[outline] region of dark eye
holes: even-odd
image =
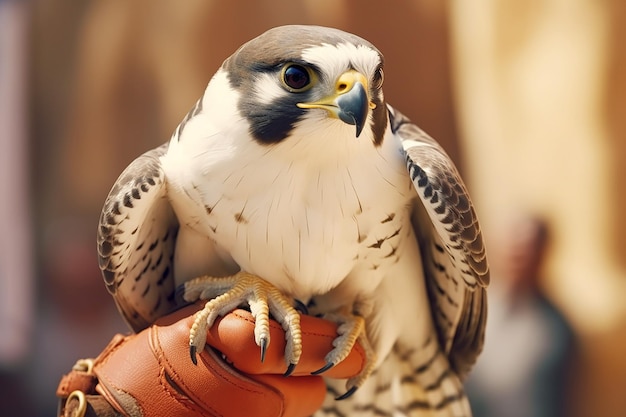
[[[300,65],[292,64],[285,67],[282,72],[282,81],[289,91],[294,92],[300,92],[306,90],[311,83],[311,75],[308,69]]]
[[[382,67],[379,67],[375,73],[373,77],[372,83],[372,87],[376,89],[381,88],[383,84],[384,78],[384,73]]]

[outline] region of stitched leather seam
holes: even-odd
[[[109,376],[98,371],[103,368],[106,363],[108,363],[113,354],[122,346],[126,344],[126,339],[124,339],[119,342],[109,349],[105,347],[106,355],[103,357],[99,357],[100,360],[94,365],[94,370],[99,379],[106,381],[105,387],[118,391],[125,394],[133,398],[135,398],[131,393],[117,386]],[[144,415],[145,411],[139,402],[135,401],[136,405],[140,410],[141,414]],[[116,397],[115,400],[118,404],[117,405],[121,407]],[[126,413],[126,411],[122,409],[123,412]]]
[[[159,383],[167,395],[172,399],[190,411],[198,411],[181,401],[172,394],[170,387],[165,385],[166,383],[164,373],[167,372],[176,376],[176,383],[182,386],[186,390],[185,395],[188,396],[188,392],[192,391],[188,385],[184,383],[184,378],[181,378],[179,373],[175,371],[174,367],[165,355],[159,337],[159,328],[155,326],[151,330],[152,340],[156,347],[153,350],[160,368],[160,372]],[[196,396],[196,398],[189,400],[199,402],[204,409],[212,413],[212,417],[223,417],[223,415],[219,413],[214,409],[200,397]],[[163,362],[167,365],[167,367],[163,366]]]
[[[164,367],[160,367],[159,378],[159,384],[162,388],[164,394],[169,398],[191,412],[195,413],[199,412],[198,411],[197,407],[192,407],[185,402],[180,400],[177,396],[173,395],[171,388],[167,383],[165,376],[166,371]],[[202,415],[210,417],[224,417],[218,413],[214,410],[209,407],[207,407],[212,414],[206,414],[204,411],[206,410],[200,410]],[[191,401],[193,400],[186,397]]]

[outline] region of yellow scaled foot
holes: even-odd
[[[299,360],[302,352],[302,339],[299,313],[292,307],[292,301],[271,284],[259,277],[245,272],[240,272],[234,275],[225,277],[201,277],[185,282],[183,298],[190,303],[199,300],[209,300],[203,309],[197,313],[190,332],[190,351],[192,359],[196,364],[196,352],[204,349],[206,341],[207,332],[218,316],[222,316],[229,313],[242,304],[248,304],[255,321],[255,341],[261,350],[261,360],[263,362],[266,350],[270,343],[269,320],[270,311],[275,320],[281,324],[286,334],[285,360],[288,367],[286,374],[290,374]]]
[[[323,373],[342,361],[347,357],[358,339],[365,352],[366,358],[366,364],[359,374],[349,379],[346,384],[347,391],[335,399],[340,400],[350,397],[357,390],[370,375],[374,368],[376,361],[376,355],[370,343],[365,330],[365,320],[360,315],[335,313],[324,315],[325,318],[338,324],[338,336],[333,342],[334,349],[329,352],[325,357],[326,365],[312,374],[317,375]]]

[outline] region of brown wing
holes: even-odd
[[[160,163],[160,157],[167,151],[167,144],[143,154],[133,161],[118,178],[106,200],[101,214],[97,238],[100,267],[108,290],[112,294],[121,313],[132,329],[138,331],[153,323],[155,319],[172,311],[176,306],[173,273],[173,259],[178,223],[168,199],[164,176]]]
[[[479,223],[466,188],[454,164],[437,142],[413,124],[403,115],[390,107],[390,120],[393,133],[401,139],[405,153],[408,171],[419,197],[415,205],[413,223],[422,253],[433,318],[436,325],[441,345],[445,350],[453,367],[461,377],[468,372],[482,349],[487,313],[487,299],[485,289],[489,282],[489,271]]]

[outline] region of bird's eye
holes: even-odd
[[[372,83],[372,87],[376,89],[381,88],[383,84],[384,80],[384,73],[382,67],[379,67],[376,71],[373,77]]]
[[[311,84],[312,78],[312,71],[309,69],[303,66],[295,64],[289,64],[284,67],[283,68],[281,76],[282,77],[282,81],[286,88],[291,92],[301,92],[305,91],[313,85]]]

